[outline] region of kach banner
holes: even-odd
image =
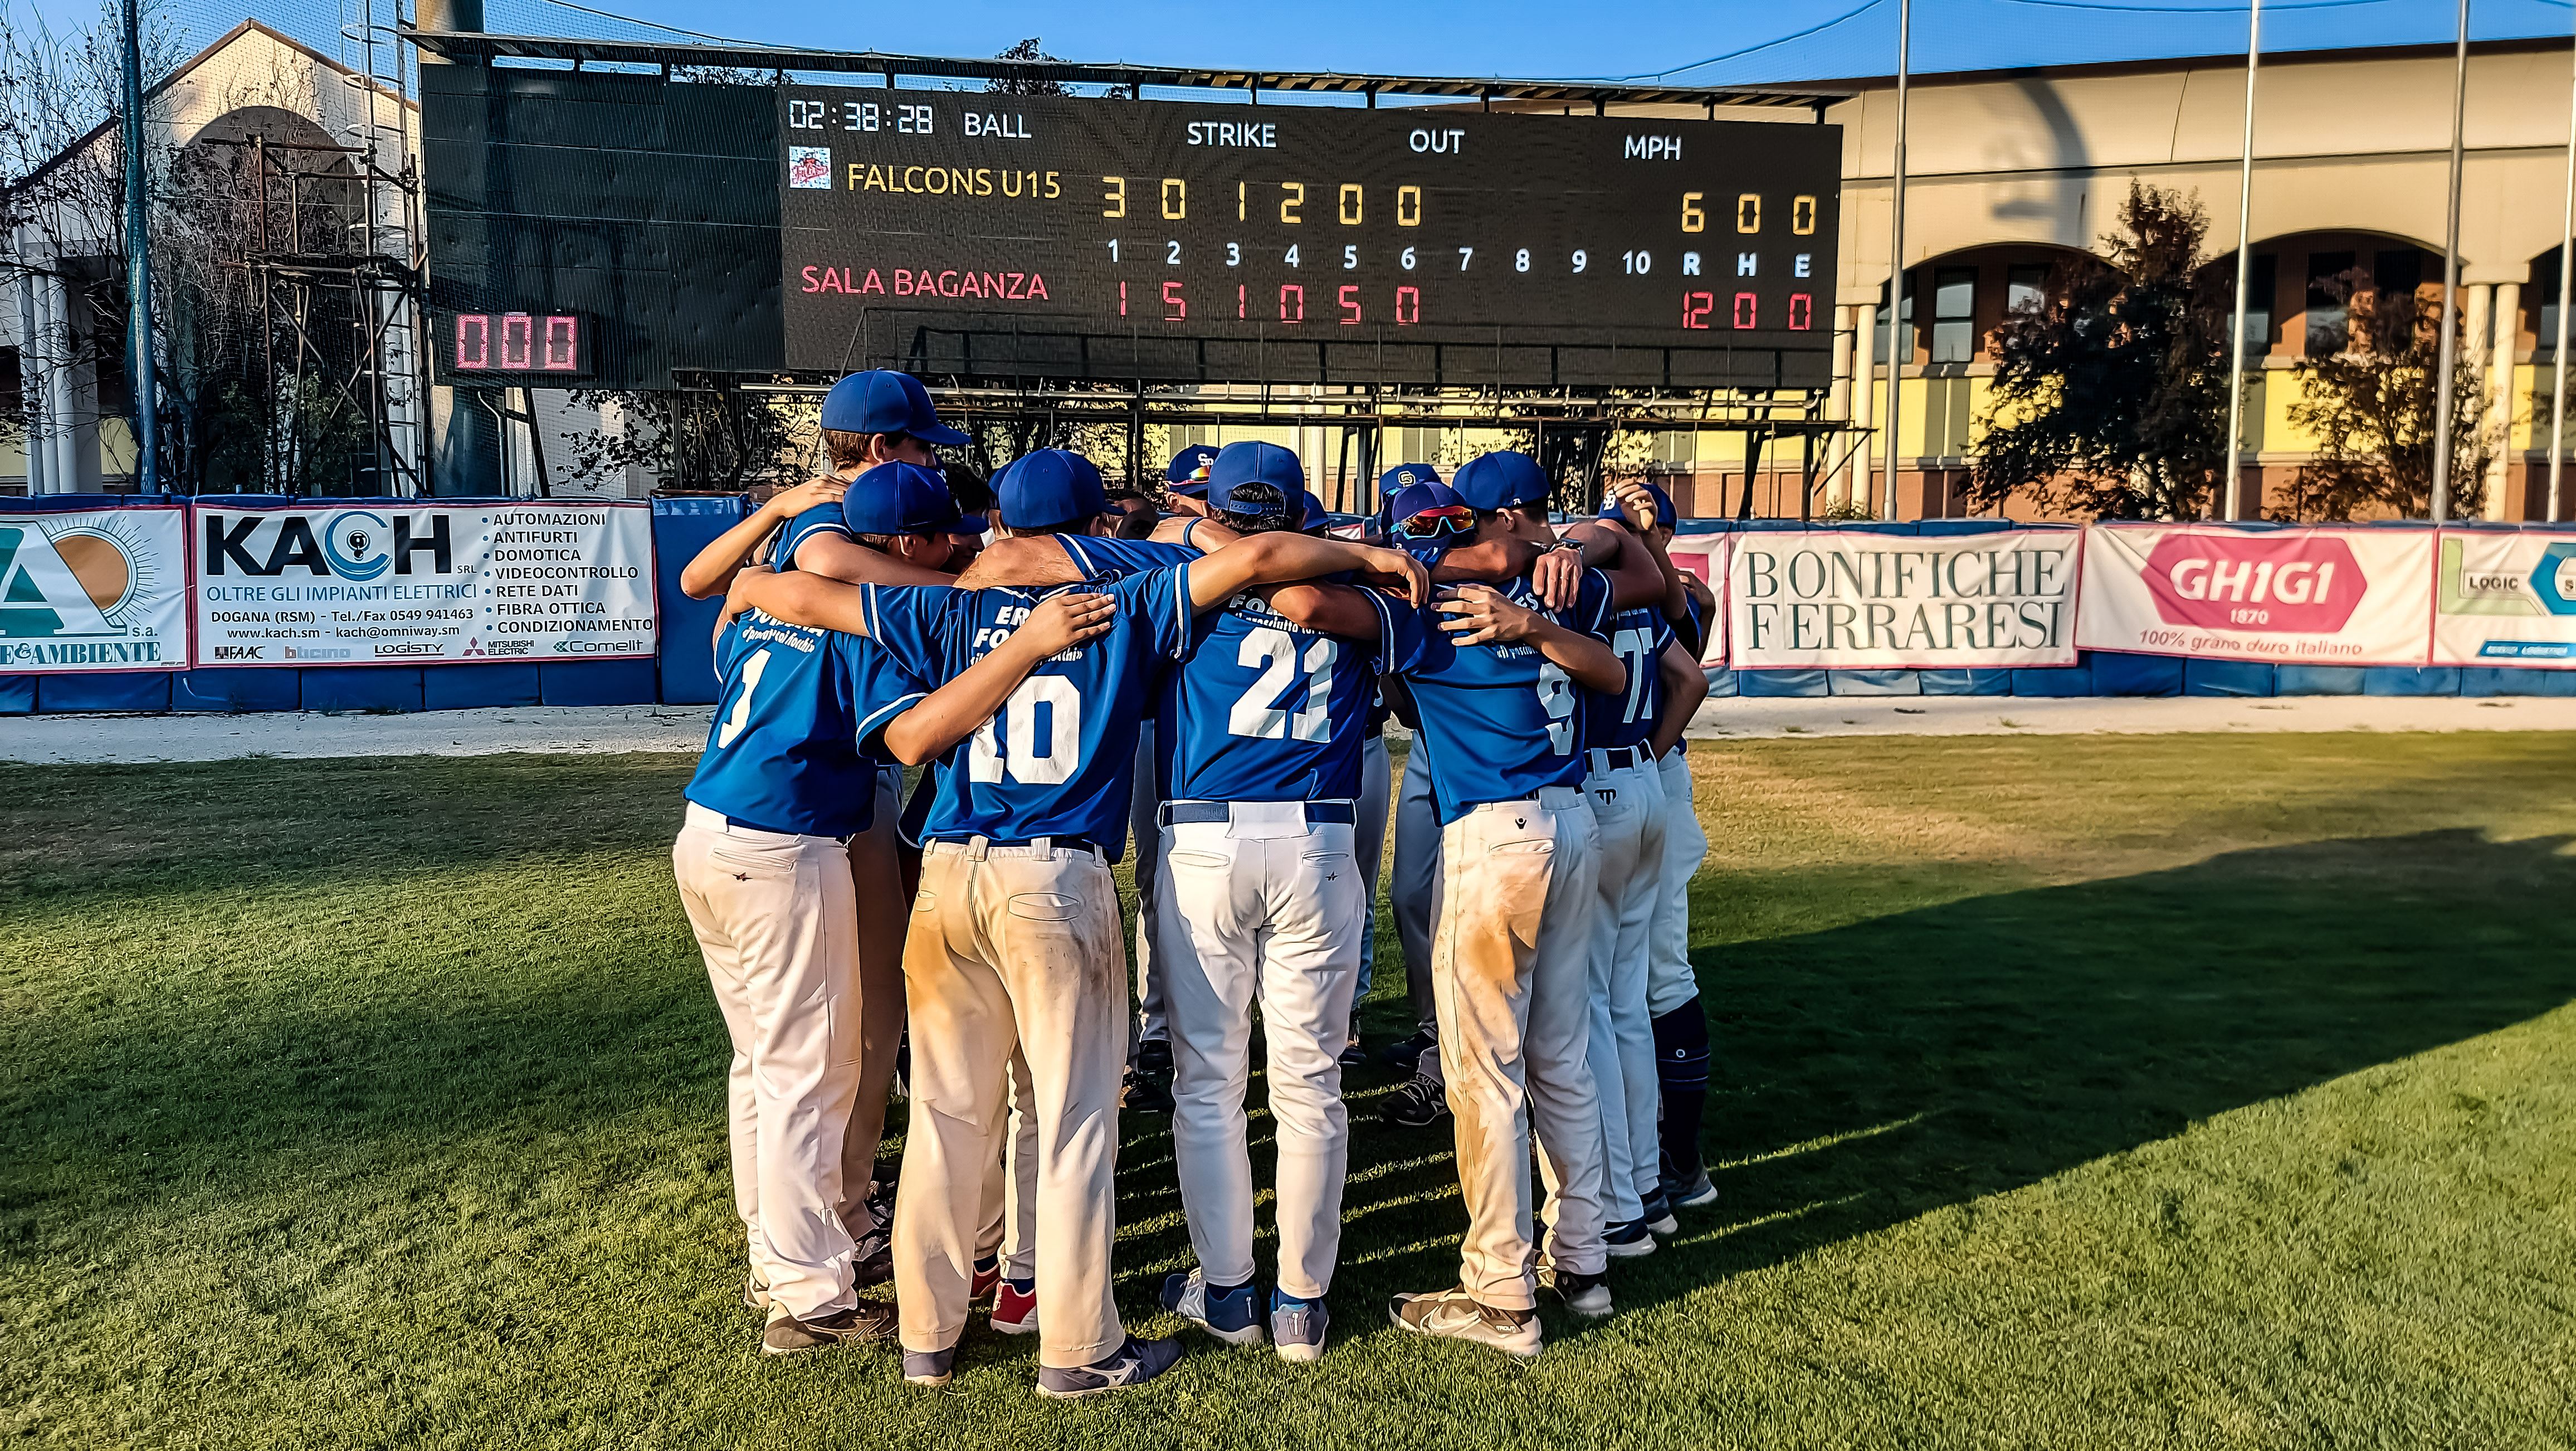
[[[0,513],[0,673],[91,673],[180,670],[187,668],[187,556],[183,509],[174,504],[55,512],[31,508]]]
[[[2429,650],[2434,530],[2313,527],[2273,530],[2111,523],[2089,528],[2077,643],[2087,649],[2296,663],[2422,665]]]
[[[1732,664],[1738,669],[2040,667],[2072,665],[2076,657],[2074,629],[2082,538],[2073,528],[2031,528],[1981,534],[1925,537],[1844,530],[1746,533],[1734,539],[1727,595]]]
[[[2436,664],[2576,668],[2576,532],[2444,531],[2439,535],[2432,659]]]
[[[196,664],[201,667],[390,664],[651,657],[657,641],[650,506],[646,503],[521,501],[459,506],[391,499],[194,507]]]

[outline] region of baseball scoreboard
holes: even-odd
[[[432,277],[442,382],[542,384],[548,372],[614,386],[665,386],[672,370],[836,372],[877,365],[974,378],[1538,386],[1820,388],[1829,385],[1841,131],[1819,124],[1493,113],[1470,107],[1253,106],[788,83],[770,87],[679,84],[633,75],[437,65],[423,70]]]

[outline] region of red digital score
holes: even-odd
[[[547,372],[577,374],[589,371],[583,364],[581,319],[576,315],[539,315],[527,313],[460,314],[455,317],[454,369],[458,372]]]

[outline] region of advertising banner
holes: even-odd
[[[2114,524],[2091,526],[2086,547],[2086,580],[2076,640],[2085,649],[2292,663],[2421,665],[2428,655],[2434,531],[2312,526],[2280,530],[2244,530],[2204,526]]]
[[[2435,664],[2576,668],[2576,532],[2444,531],[2439,539],[2432,659]]]
[[[202,503],[194,509],[196,666],[310,666],[651,657],[656,641],[650,506],[646,503],[523,501],[461,505],[371,499],[232,507]]]
[[[2072,665],[2076,657],[2074,627],[2082,537],[2073,529],[2033,528],[1983,534],[1928,537],[1835,530],[1743,533],[1734,543],[1727,596],[1733,665],[1738,669],[2039,667]]]
[[[1726,597],[1729,559],[1735,536],[1721,533],[1675,535],[1667,550],[1676,567],[1690,572],[1709,585],[1718,605],[1709,626],[1701,660],[1703,666],[1721,668],[1727,665],[1728,642]]]
[[[0,512],[0,673],[74,673],[182,670],[187,666],[186,540],[182,508],[171,505],[54,512]]]

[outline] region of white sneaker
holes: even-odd
[[[1390,1305],[1390,1319],[1397,1325],[1425,1335],[1474,1341],[1520,1357],[1536,1356],[1542,1348],[1541,1330],[1535,1310],[1509,1310],[1480,1304],[1462,1286],[1436,1292],[1397,1295]]]

